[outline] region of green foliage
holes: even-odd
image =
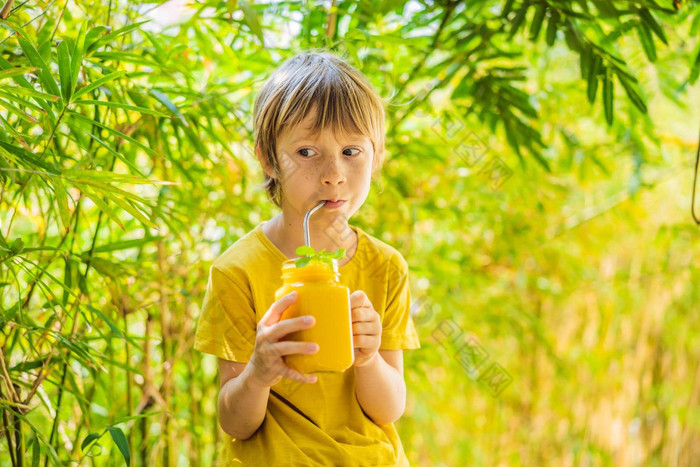
[[[696,230],[689,225],[689,155],[695,144],[700,59],[700,4],[693,2],[550,1],[340,2],[318,6],[287,2],[201,1],[173,10],[174,3],[89,2],[15,2],[0,24],[0,408],[0,457],[13,465],[62,464],[211,465],[223,440],[216,416],[218,387],[216,360],[192,351],[192,339],[212,260],[261,221],[277,213],[261,188],[262,175],[252,148],[252,103],[262,81],[280,62],[302,50],[331,50],[362,70],[386,101],[387,159],[354,223],[397,248],[409,263],[414,316],[423,348],[404,354],[409,404],[397,427],[412,465],[691,463],[700,439],[697,364],[700,354],[697,313],[700,254]],[[512,381],[496,396],[485,370],[501,367]],[[300,250],[303,262],[346,254]]]
[[[303,267],[313,261],[322,263],[332,267],[333,263],[333,260],[338,260],[344,258],[346,253],[344,249],[340,248],[334,252],[327,252],[323,249],[317,252],[312,246],[302,245],[297,248],[295,252],[300,257],[295,262],[297,268]]]

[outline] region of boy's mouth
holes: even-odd
[[[325,203],[324,208],[331,209],[337,208],[344,204],[345,200],[339,199],[334,200],[328,199],[326,200],[322,200],[326,202]]]

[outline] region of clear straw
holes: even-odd
[[[307,246],[311,246],[310,243],[308,223],[311,216],[314,213],[323,206],[325,205],[326,201],[322,201],[317,205],[311,209],[307,212],[304,218],[303,225],[305,244]]]

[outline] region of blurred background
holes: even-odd
[[[191,350],[211,261],[246,232],[278,212],[262,190],[263,175],[252,151],[252,103],[257,91],[274,67],[300,51],[328,49],[364,72],[385,101],[387,116],[387,159],[365,205],[351,222],[396,247],[410,264],[413,315],[423,347],[405,353],[406,413],[396,424],[412,465],[697,465],[700,461],[700,229],[691,216],[693,173],[700,121],[700,5],[697,1],[531,0],[274,2],[175,0],[166,2],[6,0],[0,4],[0,380],[0,465],[211,465],[222,436],[215,413],[218,388],[216,358]]]

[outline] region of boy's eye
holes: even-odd
[[[298,150],[299,154],[303,156],[304,157],[310,157],[316,153],[313,150],[308,148]],[[357,155],[360,151],[359,149],[355,148],[348,148],[343,151],[343,154],[347,156],[353,156]],[[354,153],[351,151],[355,151]]]
[[[309,151],[313,153],[314,151],[311,149],[306,148],[304,149],[299,150],[299,152],[302,156],[306,157],[310,157],[311,154],[308,154]]]

